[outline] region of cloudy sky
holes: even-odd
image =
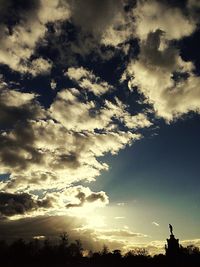
[[[199,149],[200,119],[200,56],[199,52],[200,38],[199,20],[200,4],[198,0],[179,1],[109,0],[0,0],[0,7],[0,186],[0,235],[9,240],[19,237],[27,239],[34,237],[47,237],[54,238],[66,230],[72,238],[80,238],[86,248],[100,249],[106,243],[111,249],[118,248],[124,250],[143,245],[153,252],[160,250],[169,234],[168,227],[169,222],[174,226],[174,234],[185,244],[200,245]]]

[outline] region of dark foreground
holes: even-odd
[[[8,246],[5,241],[0,241],[0,266],[5,267],[13,267],[17,266],[24,267],[52,267],[50,266],[61,267],[68,266],[73,267],[77,267],[81,266],[86,267],[104,267],[110,266],[115,267],[119,266],[142,267],[154,267],[158,266],[163,267],[167,266],[174,267],[200,267],[200,252],[198,248],[193,246],[190,246],[186,248],[180,247],[179,253],[170,257],[166,257],[165,255],[161,255],[149,256],[147,251],[144,249],[137,249],[130,251],[124,255],[121,254],[120,250],[114,250],[111,253],[105,245],[101,252],[88,252],[87,256],[83,256],[84,252],[80,241],[76,239],[76,242],[69,244],[67,239],[64,235],[57,245],[51,243],[47,240],[43,241],[34,240],[26,244],[21,238]]]

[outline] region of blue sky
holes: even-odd
[[[198,116],[193,115],[192,118],[179,121],[171,125],[160,123],[155,135],[147,137],[139,141],[133,146],[122,151],[116,157],[108,157],[106,161],[110,163],[110,171],[105,173],[100,177],[99,182],[95,182],[93,188],[97,190],[102,189],[109,193],[111,203],[124,202],[128,206],[126,214],[128,218],[128,224],[133,226],[137,225],[138,231],[143,231],[150,226],[151,221],[158,221],[163,231],[161,234],[156,227],[154,233],[159,239],[160,235],[165,238],[168,222],[175,223],[175,232],[183,239],[195,238],[198,234],[199,224],[199,164],[198,160],[199,146],[198,140],[199,136],[199,120]],[[143,217],[132,221],[135,214]]]

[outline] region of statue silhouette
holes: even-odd
[[[173,228],[171,224],[169,224],[169,227],[171,235],[173,235]]]

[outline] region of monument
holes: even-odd
[[[167,245],[165,245],[166,255],[168,257],[172,259],[178,258],[177,257],[179,254],[180,250],[179,239],[176,239],[173,233],[173,226],[170,224],[169,223],[170,237],[171,238],[167,239]]]

